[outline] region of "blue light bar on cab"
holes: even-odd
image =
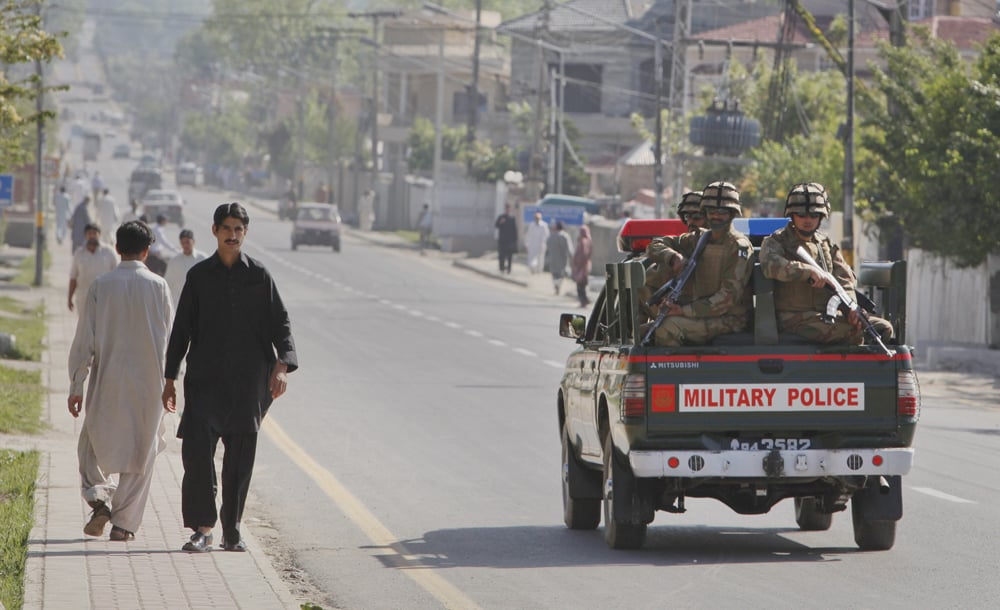
[[[733,228],[749,237],[765,237],[782,228],[787,225],[789,219],[782,217],[775,218],[737,218],[733,220]]]

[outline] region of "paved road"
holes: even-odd
[[[280,533],[281,541],[334,604],[344,607],[583,608],[623,607],[768,605],[776,607],[846,605],[901,607],[914,604],[984,606],[1000,592],[989,574],[1000,558],[983,532],[991,532],[1000,484],[992,466],[1000,452],[1000,431],[993,380],[956,374],[924,374],[924,416],[917,442],[917,468],[905,481],[905,511],[893,552],[861,553],[854,546],[849,517],[838,515],[830,532],[801,533],[795,527],[790,503],[763,517],[742,517],[709,500],[689,501],[687,515],[658,514],[645,549],[634,553],[608,551],[599,532],[569,532],[562,526],[554,398],[563,360],[573,344],[556,336],[557,313],[572,310],[573,300],[455,270],[449,258],[381,247],[349,235],[339,255],[325,248],[288,249],[288,223],[279,223],[257,207],[247,247],[273,270],[290,310],[303,366],[292,378],[289,393],[273,408],[264,436],[254,484],[257,515]],[[191,193],[191,206],[209,208],[217,197]]]

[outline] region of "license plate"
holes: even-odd
[[[807,450],[813,448],[813,444],[812,439],[804,438],[761,438],[752,440],[742,439],[732,439],[731,444],[731,449],[735,450],[754,451],[764,450],[769,451],[776,449],[793,451],[800,450]]]

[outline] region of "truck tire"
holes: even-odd
[[[894,545],[896,526],[896,520],[873,520],[865,519],[863,515],[863,508],[857,496],[851,499],[852,511],[852,518],[855,542],[861,550],[868,551],[890,550]]]
[[[607,434],[604,447],[603,490],[603,505],[605,536],[606,542],[611,549],[638,549],[644,544],[648,524],[642,523],[638,524],[620,520],[616,517],[614,509],[614,482],[616,478],[631,476],[616,458],[611,435]],[[623,486],[620,486],[620,494]]]
[[[568,528],[580,530],[592,530],[597,528],[601,519],[601,503],[600,498],[582,498],[573,496],[580,495],[574,484],[580,477],[597,477],[598,473],[581,465],[572,448],[569,439],[568,432],[564,423],[562,437],[562,492],[564,515],[564,522]],[[594,483],[600,488],[599,480]]]
[[[833,515],[830,513],[823,513],[818,511],[818,503],[816,499],[811,497],[803,498],[794,497],[795,517],[796,522],[802,531],[826,531],[831,527]]]

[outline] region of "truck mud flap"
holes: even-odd
[[[901,476],[897,475],[880,477],[869,477],[868,482],[865,487],[854,494],[852,501],[860,512],[861,518],[865,521],[899,521],[902,517],[902,491]]]
[[[655,514],[651,495],[645,488],[644,482],[636,478],[631,470],[628,459],[615,449],[612,459],[614,490],[613,498],[615,514],[618,520],[636,524],[647,524],[653,521]]]

